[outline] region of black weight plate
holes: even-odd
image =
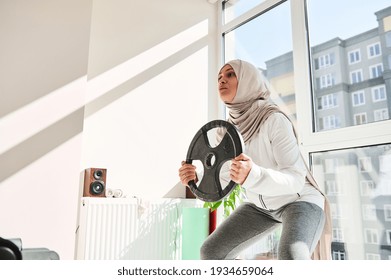
[[[201,200],[208,202],[214,202],[219,201],[228,195],[235,188],[237,184],[231,180],[225,188],[222,188],[220,181],[220,170],[225,162],[234,158],[242,153],[243,149],[242,138],[235,126],[228,122],[223,120],[214,120],[204,125],[195,135],[189,147],[186,159],[186,163],[192,163],[193,160],[199,160],[202,162],[204,169],[204,173],[202,179],[196,184],[193,180],[188,182],[189,187],[195,196]],[[225,128],[226,132],[221,141],[216,147],[211,147],[207,134],[209,130],[220,127]]]

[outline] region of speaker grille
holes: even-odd
[[[106,178],[107,170],[103,168],[87,168],[89,169],[85,169],[84,180],[84,184],[83,197],[105,197],[106,185]]]

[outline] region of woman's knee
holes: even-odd
[[[309,260],[310,258],[310,251],[308,245],[304,242],[296,241],[298,242],[296,242],[292,244],[287,244],[281,243],[279,244],[278,253],[278,259],[281,260]]]
[[[223,256],[222,251],[221,249],[217,248],[217,247],[213,242],[212,240],[208,239],[204,241],[204,242],[200,249],[200,258],[203,260],[219,260],[224,259],[225,256]]]

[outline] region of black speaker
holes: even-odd
[[[103,168],[89,168],[85,170],[84,175],[84,184],[83,197],[105,197],[106,185],[106,178],[107,170]]]

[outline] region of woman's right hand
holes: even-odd
[[[179,177],[181,182],[184,186],[188,186],[188,182],[192,180],[194,180],[194,181],[196,184],[198,180],[196,174],[196,166],[189,164],[184,161],[182,161],[182,165],[179,170]]]

